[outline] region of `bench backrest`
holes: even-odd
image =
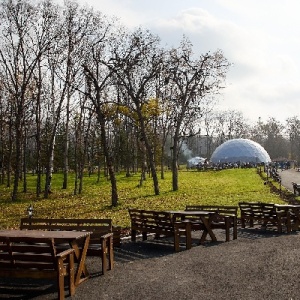
[[[68,230],[85,231],[92,232],[90,239],[90,244],[99,244],[99,238],[103,235],[107,233],[112,233],[112,219],[65,219],[31,218],[21,218],[20,228],[21,230],[25,229],[32,230]]]
[[[251,213],[253,217],[256,217],[271,216],[271,215],[276,213],[276,208],[275,204],[271,203],[257,202],[240,202],[239,205],[241,211],[241,215]]]
[[[239,202],[239,205],[241,213],[246,213],[250,211],[256,212],[255,211],[259,212],[261,211],[261,207],[260,202],[247,202],[243,201],[245,202]]]
[[[271,216],[275,214],[276,214],[276,209],[275,204],[271,203],[261,203],[261,207],[263,215],[266,216]]]
[[[57,270],[56,257],[56,251],[53,239],[39,238],[31,238],[27,237],[17,238],[9,237],[11,238],[4,237],[0,237],[0,268],[21,269],[35,269],[40,271],[43,270],[51,271]]]
[[[218,213],[219,215],[230,216],[237,216],[238,208],[238,206],[229,206],[225,205],[221,206],[215,205],[187,205],[186,208],[187,211],[201,211],[201,210],[205,211],[209,211]]]
[[[131,226],[133,227],[137,227],[146,229],[150,231],[152,230],[154,231],[159,229],[159,230],[168,232],[172,232],[174,231],[174,227],[171,214],[167,212],[157,211],[146,210],[134,209],[128,209],[131,221]]]

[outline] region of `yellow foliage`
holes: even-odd
[[[142,110],[143,116],[148,117],[156,117],[160,115],[161,114],[161,110],[159,104],[159,102],[157,98],[153,98],[151,99],[143,105]]]

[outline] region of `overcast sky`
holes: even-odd
[[[300,73],[300,0],[153,0],[78,0],[79,4],[91,6],[109,16],[117,16],[124,25],[131,29],[141,26],[160,36],[163,44],[174,46],[178,45],[184,34],[189,38],[194,46],[195,52],[200,54],[221,49],[226,57],[233,65],[228,72],[226,87],[219,99],[219,110],[236,110],[241,111],[246,119],[256,122],[260,116],[265,122],[270,116],[284,123],[287,117],[300,116]]]

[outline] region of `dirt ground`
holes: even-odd
[[[92,277],[77,288],[75,296],[68,299],[89,300],[134,300],[161,299],[165,300],[202,299],[206,300],[217,299],[244,300],[269,299],[292,300],[300,299],[300,236],[298,232],[288,234],[284,233],[280,234],[271,229],[266,230],[256,227],[249,229],[238,228],[238,239],[226,243],[223,230],[216,231],[218,242],[207,242],[203,245],[198,245],[198,236],[193,236],[193,246],[191,250],[185,251],[183,245],[180,252],[174,254],[171,240],[165,239],[133,242],[125,241],[120,249],[115,249],[115,267],[104,276],[99,273],[101,269],[101,258],[88,258],[87,266]],[[41,282],[9,280],[0,279],[0,299],[57,299],[56,286],[51,283],[47,282],[41,288]],[[280,173],[282,180],[282,185],[288,187],[292,181],[300,183],[300,173],[293,170],[285,170]]]

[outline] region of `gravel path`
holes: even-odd
[[[257,227],[253,229],[238,229],[238,239],[225,243],[224,231],[216,231],[218,242],[208,242],[204,245],[197,245],[198,240],[194,237],[192,250],[185,251],[183,247],[180,252],[174,254],[171,240],[164,239],[137,243],[125,242],[120,249],[115,249],[115,268],[103,276],[98,273],[101,268],[101,262],[99,258],[88,258],[87,265],[92,277],[77,288],[75,296],[68,299],[85,300],[144,300],[161,299],[166,300],[201,299],[206,300],[217,299],[244,300],[269,299],[292,300],[300,299],[300,280],[299,276],[300,266],[300,233],[280,234],[271,230],[264,231]],[[46,282],[41,290],[39,281],[35,287],[31,282],[0,279],[0,299],[53,299],[57,298],[56,287]],[[293,180],[300,183],[300,173],[293,170],[281,171],[282,183],[287,189]]]

